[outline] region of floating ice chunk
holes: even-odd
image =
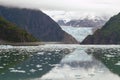
[[[37,69],[38,68],[42,67],[42,65],[36,65]]]
[[[37,71],[35,69],[31,69],[31,70],[29,71],[33,73]]]
[[[0,45],[0,49],[6,49],[13,48],[13,46],[9,45]]]
[[[39,52],[36,54],[42,55],[45,53],[43,52]]]
[[[23,70],[13,70],[15,69],[11,70],[10,72],[19,73],[27,73]]]
[[[40,68],[39,71],[42,71],[44,69]]]
[[[0,66],[0,69],[5,68],[2,66]]]
[[[9,68],[9,70],[14,70],[14,68]]]
[[[109,58],[112,57],[114,57],[114,55],[106,54],[105,56]]]
[[[120,61],[117,61],[119,62],[114,65],[119,65],[120,67]]]

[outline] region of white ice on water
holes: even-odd
[[[68,55],[67,55],[62,59],[61,63],[54,68],[48,73],[43,76],[41,77],[43,78],[37,78],[33,80],[120,80],[119,76],[116,75],[110,72],[100,61],[94,60],[95,59],[91,56],[93,55],[90,55],[86,54],[84,50],[86,49],[86,48],[78,46],[77,46],[75,50],[76,51],[74,51]],[[78,62],[78,63],[78,66],[74,67],[69,65],[70,64],[66,64],[69,62]],[[83,62],[84,63],[82,67],[80,66],[79,65],[80,64],[79,62]],[[89,63],[86,62],[89,62],[90,63],[90,67],[88,64],[87,66],[85,65]],[[90,45],[92,46],[87,46],[90,47],[96,47],[94,46]],[[105,48],[105,46],[102,47]],[[65,63],[64,64],[64,65],[61,64]],[[92,63],[92,67],[91,65]]]
[[[120,61],[119,61],[114,65],[116,65],[120,66]]]
[[[54,51],[57,50],[55,51],[60,50],[67,49],[72,50],[78,48],[78,47],[83,49],[84,48],[106,48],[104,49],[109,48],[118,48],[119,50],[120,46],[120,45],[86,45],[72,44],[44,44],[46,45],[32,46],[18,46],[4,45],[0,45],[0,49],[25,49],[29,51],[38,51],[36,50],[42,51],[40,50],[45,51]],[[38,52],[38,54],[39,54],[39,53]]]
[[[6,49],[13,48],[13,46],[9,45],[0,45],[0,49]]]
[[[40,78],[32,79],[33,80],[120,80],[119,76],[116,75],[112,73],[104,66],[102,66],[102,63],[98,63],[100,62],[94,64],[93,61],[93,60],[92,56],[85,53],[84,50],[88,48],[116,48],[120,49],[120,45],[83,45],[73,44],[75,45],[71,44],[45,44],[47,45],[31,46],[6,46],[6,47],[3,45],[0,46],[1,49],[19,48],[25,49],[31,51],[41,50],[44,51],[48,50],[52,50],[59,51],[57,50],[67,49],[71,50],[71,53],[67,55],[62,59],[61,63],[54,68],[49,72]],[[79,65],[79,62],[89,62],[94,65],[92,66],[86,66],[88,67],[87,69],[84,67],[79,66],[77,67],[73,67],[65,63],[70,62],[74,62],[74,61],[78,62]],[[17,72],[24,73],[24,71],[15,70],[11,70],[11,72]],[[36,71],[32,69],[30,71],[34,73]],[[41,67],[41,65],[36,65],[36,67]],[[66,64],[62,66],[61,64],[62,64],[64,63]],[[115,64],[118,65],[119,65],[119,61],[118,63]],[[42,53],[36,53],[39,54],[44,54]],[[42,70],[41,68],[40,70]]]

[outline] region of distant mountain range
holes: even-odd
[[[61,26],[66,26],[81,27],[101,27],[108,21],[111,16],[106,14],[103,14],[99,15],[101,14],[86,13],[76,12],[78,11],[74,12],[76,11],[70,11],[72,12],[68,11],[67,12],[65,11],[43,11],[47,14],[53,19]]]
[[[81,44],[120,44],[120,12],[119,14],[114,16],[100,29],[99,29],[96,31],[95,32],[93,35],[89,35]]]
[[[15,8],[11,8],[0,6],[0,16],[4,17],[7,20],[13,23],[21,28],[25,29],[27,32],[31,34],[36,38],[42,41],[58,42],[71,43],[77,43],[77,41],[70,35],[61,29],[59,25],[47,15],[43,13],[43,12],[39,10],[23,9]],[[15,35],[10,35],[13,36]]]
[[[106,23],[108,19],[104,18],[105,19],[98,17],[100,18],[97,17],[93,19],[86,18],[82,19],[77,19],[71,20],[67,22],[66,20],[58,20],[57,23],[62,26],[67,26],[80,27],[101,27]]]

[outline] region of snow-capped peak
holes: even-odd
[[[101,15],[93,13],[84,13],[71,11],[67,12],[69,11],[65,12],[67,11],[42,11],[45,12],[47,14],[53,19],[57,22],[59,21],[57,20],[61,20],[65,21],[65,23],[69,22],[71,20],[80,20],[78,19],[82,20],[85,19],[97,21],[95,20],[107,20],[111,17],[107,15],[108,16],[104,15]]]

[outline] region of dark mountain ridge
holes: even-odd
[[[93,35],[89,35],[81,44],[120,44],[120,12],[119,14],[112,17],[110,19],[101,29],[99,29],[96,31],[95,32]]]
[[[0,6],[0,16],[2,16],[9,21],[26,30],[33,35],[33,36],[42,41],[46,41],[49,42],[49,41],[53,42],[57,42],[72,43],[77,43],[77,42],[73,37],[62,30],[59,25],[48,16],[41,11],[39,10],[26,9],[24,8],[25,9],[15,8],[11,8]],[[67,37],[68,39],[65,38]]]

